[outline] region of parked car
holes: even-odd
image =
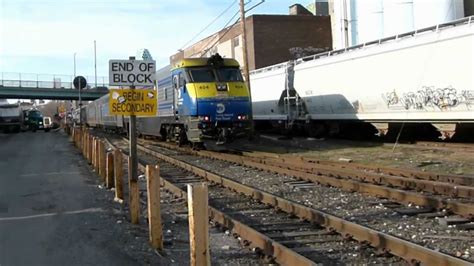
[[[52,117],[43,117],[43,124],[45,132],[47,132],[52,128],[53,124],[51,118]]]

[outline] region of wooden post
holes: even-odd
[[[82,140],[82,146],[81,151],[84,158],[86,155],[86,150],[85,152],[86,144],[86,140],[85,142],[86,137],[86,133],[85,129],[83,129]]]
[[[188,206],[188,210],[190,245],[191,256],[190,259],[190,265],[195,266],[210,265],[209,237],[208,222],[208,191],[207,184],[203,183],[199,184],[187,184]]]
[[[99,171],[99,147],[100,149],[99,144],[99,140],[100,139],[96,138],[95,145],[95,166],[94,164],[95,168],[97,174]]]
[[[82,131],[81,146],[82,146],[81,149],[83,157],[87,156],[86,155],[86,131],[83,127]]]
[[[73,126],[72,130],[71,137],[74,144],[75,146],[75,129]]]
[[[95,162],[96,150],[95,145],[96,147],[96,141],[95,137],[92,137],[92,148],[91,152],[92,156],[91,158],[92,162],[92,166],[95,170]]]
[[[98,155],[97,168],[97,172],[100,178],[102,178],[102,152],[101,141],[99,138],[97,142],[98,148]]]
[[[87,158],[87,154],[88,142],[88,134],[87,130],[84,130],[84,137],[83,152],[84,157]]]
[[[157,165],[153,166],[147,165],[146,169],[147,187],[147,200],[149,228],[149,235],[151,246],[156,249],[163,250],[162,229],[160,209],[160,185],[159,166]]]
[[[77,140],[78,145],[77,146],[80,151],[82,146],[81,144],[82,134],[81,134],[82,132],[80,127],[78,130],[78,142]]]
[[[83,146],[83,134],[84,136],[83,131],[83,130],[81,127],[80,131],[80,135],[79,133],[80,137],[80,142],[79,140],[80,145],[79,145],[80,147],[79,148],[82,154]]]
[[[89,153],[90,143],[89,145],[90,141],[90,135],[88,131],[86,134],[85,143],[86,147],[85,145],[85,157],[87,161],[88,163],[89,161]]]
[[[111,188],[114,186],[114,156],[112,152],[108,152],[106,158],[106,187],[110,189]]]
[[[114,166],[115,192],[115,201],[122,202],[123,202],[123,159],[121,150],[117,149],[114,152]]]
[[[93,135],[92,139],[91,156],[91,160],[92,166],[95,170],[95,165],[96,149],[96,139]]]
[[[79,127],[77,130],[76,146],[79,150],[81,147],[81,131]]]
[[[106,153],[105,144],[101,139],[99,142],[99,150],[100,148],[99,155],[100,153],[99,162],[99,174],[102,179],[103,182],[106,183]]]
[[[77,146],[77,129],[75,126],[73,129],[74,144]]]
[[[89,144],[88,153],[88,159],[90,164],[92,164],[93,158],[93,136],[90,135],[89,137],[89,141],[88,146]]]
[[[129,155],[128,160],[128,168],[129,190],[129,203],[131,219],[131,223],[134,224],[138,224],[139,222],[139,189],[137,180],[133,180],[131,167],[132,168],[131,158]]]

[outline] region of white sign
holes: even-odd
[[[114,86],[154,86],[155,82],[156,63],[152,60],[109,60],[109,85]]]

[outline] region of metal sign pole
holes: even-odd
[[[139,178],[137,173],[138,169],[137,150],[137,146],[136,125],[136,115],[130,115],[129,132],[129,146],[131,161],[131,168],[130,166],[131,174],[131,180],[135,181]],[[135,89],[135,85],[133,85],[129,87],[133,90]],[[129,60],[135,60],[135,57],[129,57]]]
[[[82,104],[81,91],[82,87],[81,89],[82,86],[80,84],[79,89],[79,110],[80,108],[79,113],[80,117],[79,118],[79,125],[82,126]]]

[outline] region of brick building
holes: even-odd
[[[310,12],[300,5],[294,5],[290,7],[290,15],[253,15],[246,18],[247,42],[249,69],[252,70],[279,63],[293,59],[290,49],[294,48],[316,50],[330,50],[332,46],[331,29],[331,22],[329,16],[315,16]],[[211,35],[175,54],[170,57],[170,62],[172,65],[183,58],[207,56],[217,53],[224,57],[237,59],[242,66],[243,64],[242,45],[242,34],[240,26],[238,22],[237,24]]]

